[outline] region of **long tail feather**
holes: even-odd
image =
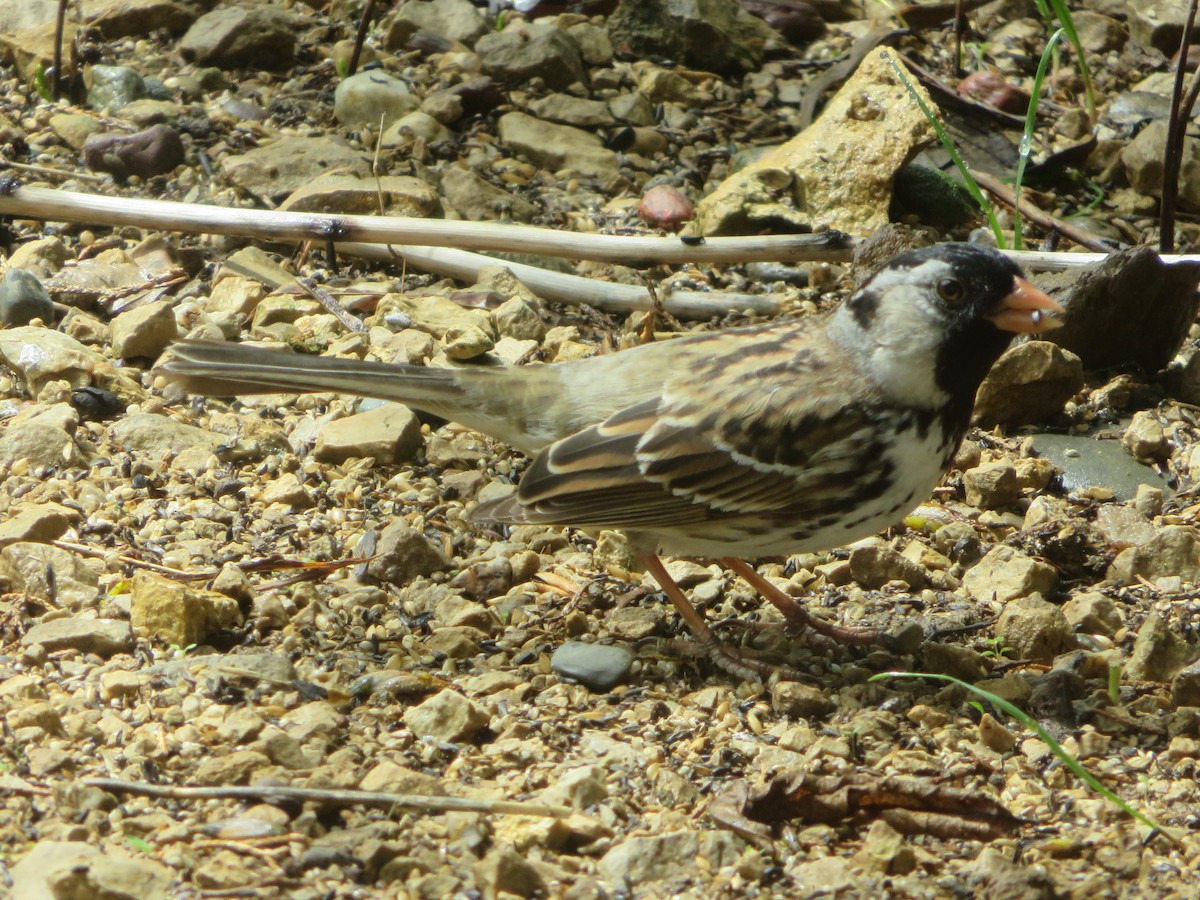
[[[424,408],[427,402],[435,402],[439,407],[463,393],[453,370],[306,355],[229,343],[202,341],[186,341],[173,345],[170,356],[156,367],[156,372],[172,379],[192,392],[213,396],[232,396],[262,393],[283,393],[340,392],[400,402]]]
[[[154,371],[178,383],[190,392],[212,396],[234,396],[265,393],[337,392],[397,402],[456,421],[497,437],[529,455],[578,427],[571,418],[571,403],[558,413],[554,403],[563,391],[548,367],[500,367],[478,366],[450,369],[315,356],[222,342],[184,341],[172,346],[169,354]]]

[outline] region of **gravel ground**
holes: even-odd
[[[1033,426],[975,429],[933,499],[889,533],[846,549],[763,562],[759,570],[829,619],[888,628],[888,647],[858,648],[786,633],[746,585],[717,566],[678,560],[670,568],[727,642],[805,674],[801,682],[739,683],[705,659],[652,581],[635,571],[621,535],[531,526],[487,531],[466,520],[473,503],[510,488],[526,461],[508,447],[452,424],[348,396],[257,397],[235,402],[191,398],[150,371],[157,356],[182,335],[249,339],[318,351],[444,365],[488,353],[507,364],[562,360],[748,320],[740,308],[698,323],[547,303],[494,269],[472,284],[354,260],[332,273],[316,255],[246,241],[17,219],[6,223],[7,272],[0,294],[0,415],[0,715],[0,885],[17,897],[883,896],[890,897],[1194,897],[1199,866],[1200,508],[1195,499],[1200,390],[1193,331],[1165,373],[1109,367],[1080,376]],[[143,2],[136,26],[102,23],[78,37],[82,58],[164,78],[143,98],[109,112],[42,101],[20,55],[0,71],[0,143],[21,184],[235,206],[373,211],[379,198],[369,163],[377,148],[394,214],[519,220],[563,231],[653,234],[645,219],[669,225],[762,148],[803,130],[806,88],[871,25],[854,4],[821,3],[796,47],[778,38],[767,59],[717,59],[704,33],[672,48],[679,65],[654,61],[604,8],[528,21],[509,9],[500,21],[440,0],[387,13],[370,43],[405,89],[334,102],[352,11],[260,4],[261,20],[220,24],[253,45],[244,58],[224,58],[166,4]],[[1109,237],[1146,238],[1157,202],[1130,147],[1149,131],[1118,126],[1113,108],[1167,70],[1155,31],[1115,3],[1079,11],[1105,116],[1083,172],[1103,201],[1080,180],[1039,188],[1033,201]],[[647,272],[586,262],[571,270],[591,278],[753,294],[801,316],[831,307],[863,272],[837,266],[742,265]],[[967,46],[1028,88],[1046,28],[993,3],[972,15],[987,39]],[[1083,784],[1032,730],[947,681],[873,677],[889,671],[939,673],[980,685],[1019,706],[1114,792],[1167,831],[1154,833]],[[248,270],[309,274],[368,329],[353,333],[306,292],[265,287]],[[1055,85],[1055,149],[1077,140],[1080,85],[1066,65]],[[921,36],[899,46],[951,83],[948,29],[915,25]],[[91,132],[126,136],[159,126],[139,154],[83,142]],[[940,239],[965,237],[975,222],[934,225],[921,226]],[[393,113],[410,118],[394,133],[373,123]],[[1185,205],[1180,242],[1198,233]],[[1015,383],[1000,374],[987,389],[1004,394]],[[1034,389],[1063,392],[1043,371]],[[329,169],[356,184],[317,181]]]

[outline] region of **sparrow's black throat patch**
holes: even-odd
[[[935,363],[935,382],[949,397],[943,416],[947,431],[956,432],[960,439],[968,427],[978,389],[990,370],[1011,343],[1014,335],[997,327],[986,317],[1016,289],[1016,278],[1022,274],[1020,268],[1008,258],[991,249],[964,244],[946,244],[931,252],[952,265],[954,276],[964,284],[967,304],[950,326],[944,342],[938,351]],[[905,259],[903,254],[893,264]]]
[[[1009,345],[1014,335],[997,328],[986,320],[975,320],[960,331],[951,335],[939,350],[935,366],[935,382],[948,396],[944,418],[947,423],[952,423],[955,430],[965,433],[974,406],[976,395],[984,378]]]

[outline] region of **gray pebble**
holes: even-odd
[[[21,268],[9,268],[0,282],[0,322],[9,325],[25,326],[35,319],[39,319],[48,324],[53,322],[54,308],[50,295],[35,275]]]
[[[620,682],[628,675],[633,663],[633,654],[621,647],[574,641],[564,644],[555,651],[551,658],[551,668],[559,676],[581,684],[595,691],[607,691]]]
[[[97,65],[92,67],[92,85],[88,95],[88,105],[93,109],[115,111],[130,103],[147,95],[146,85],[140,74],[130,67]]]

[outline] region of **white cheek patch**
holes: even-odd
[[[864,354],[875,383],[884,394],[904,403],[920,402],[932,405],[945,401],[945,394],[937,385],[935,377],[937,354],[946,336],[947,320],[944,311],[936,306],[928,291],[942,279],[954,275],[951,266],[941,260],[927,260],[912,268],[884,270],[870,284],[870,288],[882,296],[869,328],[862,329],[843,319],[837,331],[837,336]]]
[[[918,352],[897,353],[891,348],[878,348],[871,356],[869,365],[882,392],[898,402],[932,406],[944,402],[946,395],[938,385],[935,378],[936,346],[926,346]]]

